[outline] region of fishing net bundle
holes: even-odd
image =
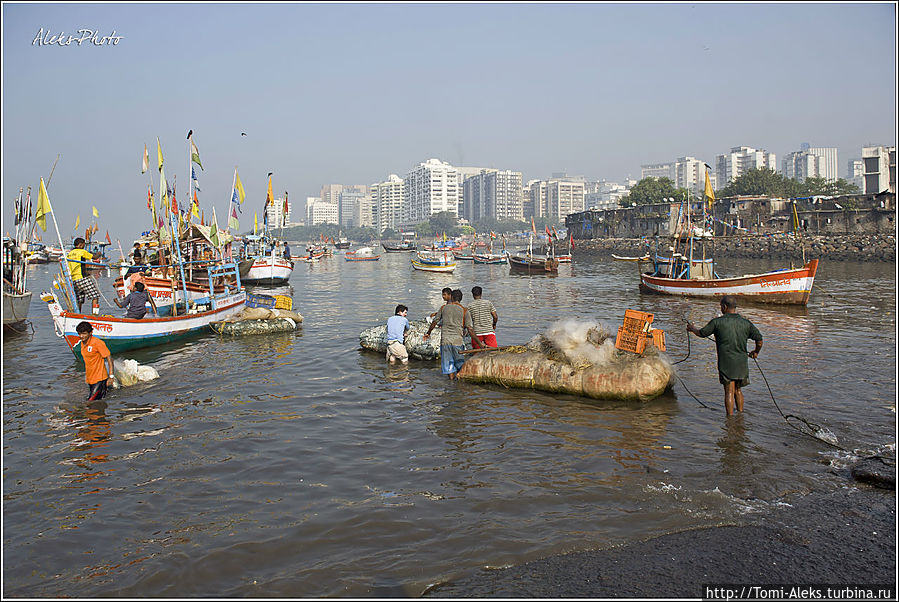
[[[420,320],[410,321],[410,329],[406,332],[404,344],[410,357],[420,360],[430,360],[439,359],[441,338],[440,329],[435,328],[427,341],[423,338],[431,323],[426,319]],[[360,334],[360,344],[362,348],[381,353],[386,353],[387,347],[387,323],[363,330]]]
[[[567,320],[555,323],[524,346],[516,346],[501,351],[481,353],[467,360],[458,376],[466,380],[499,384],[506,386],[567,393],[601,399],[646,400],[659,396],[669,385],[674,371],[667,359],[654,348],[640,355],[617,350],[608,329],[599,324]]]

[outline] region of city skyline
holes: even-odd
[[[208,219],[214,206],[223,227],[235,165],[247,192],[239,230],[252,228],[253,212],[261,212],[270,171],[276,197],[288,191],[297,209],[326,185],[385,182],[391,173],[402,177],[432,157],[459,167],[478,166],[521,172],[523,181],[548,178],[556,172],[612,181],[639,179],[641,166],[691,155],[714,166],[715,157],[738,145],[764,149],[781,158],[807,144],[838,148],[840,178],[849,159],[860,157],[862,145],[896,144],[895,4],[623,4],[204,5],[49,5],[3,4],[3,225],[8,230],[18,188],[32,186],[32,199],[60,154],[49,192],[66,243],[78,215],[83,228],[92,221],[91,207],[98,207],[100,231],[126,242],[152,226],[145,205],[147,184],[158,189],[155,143],[161,141],[169,181],[176,177],[181,201],[188,181],[188,129],[202,157],[199,200]],[[62,46],[53,36],[82,36],[88,27],[94,36]],[[148,174],[139,173],[145,143],[151,158]]]

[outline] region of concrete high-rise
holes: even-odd
[[[328,202],[319,197],[307,197],[306,202],[306,222],[307,226],[311,226],[324,223],[337,225],[339,220],[338,204],[335,202]]]
[[[491,170],[483,170],[479,174],[466,178],[463,184],[463,216],[472,223],[486,217],[501,220],[513,220],[520,221],[524,218],[522,198],[522,176],[520,172]]]
[[[432,215],[446,211],[458,216],[459,201],[461,192],[458,183],[458,173],[453,166],[437,159],[429,159],[407,173],[404,179],[404,214],[403,221],[404,225],[414,225],[427,221]]]
[[[741,146],[732,148],[729,153],[717,155],[715,169],[717,186],[725,187],[731,182],[752,169],[765,169],[776,170],[776,155],[763,150],[759,150],[749,147]]]
[[[379,234],[388,228],[398,232],[401,226],[404,200],[404,180],[391,173],[386,181],[376,183],[371,186],[373,201],[375,208],[376,220],[375,224]]]
[[[896,146],[867,146],[862,148],[862,160],[864,164],[863,182],[864,186],[863,190],[864,194],[876,194],[882,192],[896,193]]]

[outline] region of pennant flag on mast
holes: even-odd
[[[254,212],[254,235],[256,235],[258,230],[258,213]]]
[[[714,192],[711,185],[709,173],[710,169],[710,166],[706,164],[707,172],[706,170],[705,185],[704,194],[707,199],[708,207],[711,208],[715,201],[715,197]]]
[[[110,236],[108,230],[106,232],[106,237],[105,237],[108,244],[111,244],[111,241]]]
[[[157,139],[157,143],[158,165],[158,170],[162,171],[163,165],[163,155],[161,150],[161,146],[158,137]]]
[[[230,213],[229,217],[228,226],[230,230],[237,231],[239,227],[239,223],[237,214],[236,205],[235,203],[231,203]]]
[[[197,218],[200,218],[199,207],[199,203],[196,191],[195,189],[194,193],[192,206],[191,211],[192,215]]]
[[[74,228],[74,230],[78,231],[76,230],[78,229],[80,222],[80,215],[78,216],[76,216],[76,220]]]
[[[46,215],[52,212],[49,199],[43,179],[41,178],[40,183],[37,209],[35,215],[35,223],[40,226],[43,231],[47,231],[46,224]]]
[[[197,164],[203,169],[202,163],[201,163],[198,150],[192,139],[192,129],[187,133],[187,138],[190,144],[191,161]]]
[[[268,172],[268,186],[266,199],[265,204],[266,209],[269,203],[273,202],[273,198],[271,178],[273,172]]]
[[[570,248],[573,249],[574,247],[573,238],[573,234],[570,234]]]
[[[239,204],[243,202],[246,196],[244,189],[240,180],[239,175],[235,167],[235,188],[238,194]]]
[[[92,212],[94,217],[97,218],[99,217],[98,211],[96,207],[94,206],[92,206]]]
[[[212,242],[217,249],[220,245],[220,242],[218,234],[218,229],[216,216],[215,212],[215,208],[213,206],[213,222],[211,225],[210,242]]]
[[[145,143],[145,147],[142,161],[142,165],[141,174],[145,173],[148,169],[149,165],[149,158],[147,146]]]
[[[282,224],[286,224],[289,210],[288,197],[288,192],[285,190],[285,194],[282,215]]]
[[[535,224],[533,216],[531,216],[532,228],[533,235],[536,236],[536,231]]]

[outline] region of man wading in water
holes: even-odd
[[[463,295],[460,289],[451,290],[451,301],[439,309],[427,332],[422,339],[427,340],[435,326],[440,322],[442,326],[440,352],[442,372],[448,376],[450,380],[454,380],[465,361],[461,353],[464,348],[463,332],[467,330],[471,337],[476,341],[470,316],[466,308],[461,305]]]
[[[737,306],[735,297],[728,295],[721,298],[720,305],[722,315],[713,319],[700,330],[688,322],[687,331],[706,338],[714,333],[718,360],[719,382],[724,385],[725,405],[727,416],[733,415],[735,402],[737,411],[742,412],[745,403],[741,388],[749,384],[748,363],[747,357],[756,358],[762,347],[762,335],[751,322],[735,312]],[[749,338],[755,341],[755,349],[747,354],[746,343]]]

